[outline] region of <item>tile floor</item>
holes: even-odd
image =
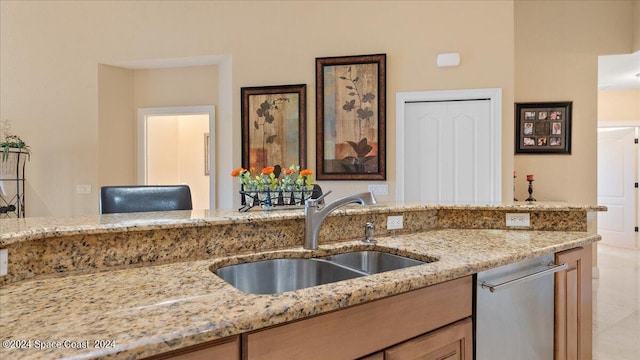
[[[618,248],[601,244],[598,244],[598,257],[599,279],[594,279],[593,286],[593,360],[640,360],[640,251]]]

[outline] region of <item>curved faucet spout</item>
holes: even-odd
[[[344,196],[326,205],[320,209],[318,207],[318,199],[310,199],[305,202],[305,233],[304,248],[313,250],[319,247],[318,237],[321,225],[330,213],[342,206],[353,203],[358,203],[362,205],[371,205],[376,203],[375,198],[371,192],[364,193]]]

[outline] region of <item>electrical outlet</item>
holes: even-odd
[[[0,276],[6,276],[8,272],[8,249],[0,249]]]
[[[401,215],[397,216],[388,216],[387,219],[387,229],[390,230],[403,229],[403,217],[404,216]]]
[[[370,193],[371,192],[375,195],[388,195],[388,184],[384,184],[378,185],[371,184],[367,186]]]
[[[530,214],[528,213],[507,213],[506,216],[506,226],[509,227],[529,227],[530,225]]]

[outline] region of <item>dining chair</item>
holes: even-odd
[[[152,211],[192,210],[192,200],[189,186],[185,185],[136,185],[134,186],[105,186],[101,187],[100,209],[102,214],[117,213],[147,212]]]

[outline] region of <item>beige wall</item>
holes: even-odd
[[[161,107],[195,106],[204,105],[216,105],[218,97],[218,67],[214,65],[203,66],[175,67],[171,68],[138,70],[135,71],[135,108]]]
[[[534,196],[539,200],[568,201],[574,203],[597,203],[597,69],[598,55],[631,53],[632,27],[631,2],[609,2],[557,1],[540,3],[535,1],[516,1],[515,6],[516,39],[515,54],[515,102],[573,101],[572,138],[572,155],[515,155],[515,169],[519,175],[516,192],[518,199],[526,198],[526,182],[523,175],[535,173]]]
[[[106,65],[98,65],[98,122],[99,126],[98,131],[99,146],[97,195],[99,186],[108,185],[129,185],[136,184],[136,164],[135,151],[136,137],[135,127],[131,128],[135,122],[134,97],[134,86],[135,80],[134,71]]]
[[[231,54],[231,94],[218,93],[217,98],[232,96],[232,109],[217,119],[216,143],[217,161],[217,193],[233,192],[229,172],[240,163],[240,87],[308,83],[308,164],[315,169],[315,86],[314,63],[315,57],[380,53],[387,53],[387,173],[390,195],[381,199],[393,199],[395,184],[395,96],[396,92],[491,87],[503,88],[503,199],[511,199],[511,173],[514,168],[513,143],[513,101],[574,101],[573,156],[515,156],[515,168],[519,174],[535,173],[537,198],[595,203],[595,149],[597,106],[597,55],[630,53],[634,44],[632,20],[638,6],[630,1],[577,2],[573,1],[423,1],[344,1],[340,2],[310,1],[175,2],[161,1],[127,2],[98,1],[66,2],[32,1],[1,1],[0,6],[0,119],[12,119],[13,129],[31,145],[33,155],[27,167],[27,213],[33,216],[97,213],[97,195],[75,195],[75,184],[93,184],[95,190],[108,174],[101,167],[104,147],[113,146],[131,151],[121,171],[130,171],[134,150],[127,137],[103,139],[101,128],[122,125],[103,121],[99,104],[115,103],[116,99],[101,99],[103,75],[118,72],[98,66],[132,61]],[[367,189],[368,182],[322,182],[323,187],[335,190],[333,196]],[[463,60],[458,68],[439,69],[434,65],[437,53],[459,51]],[[175,87],[174,97],[149,106],[167,106],[194,99],[179,97],[189,89]]]
[[[240,164],[240,87],[304,83],[309,85],[308,114],[308,161],[315,169],[315,120],[314,57],[387,52],[388,183],[392,198],[395,185],[395,93],[401,91],[494,87],[503,88],[505,173],[511,172],[513,79],[513,3],[509,1],[429,2],[326,2],[322,1],[296,2],[210,2],[206,1],[184,2],[146,1],[142,2],[12,2],[2,1],[1,6],[1,117],[13,119],[15,131],[28,141],[34,153],[27,169],[30,192],[27,199],[31,215],[68,215],[97,212],[97,194],[91,197],[75,195],[75,183],[98,184],[98,64],[114,64],[136,60],[230,54],[232,59],[232,114],[218,119],[219,127],[231,131],[216,131],[218,166],[217,191],[230,193],[232,182],[227,173]],[[437,53],[459,51],[463,61],[459,68],[439,69],[434,65]],[[334,189],[335,195],[366,190],[369,182],[325,182],[323,186]],[[55,129],[62,135],[53,137],[41,134],[43,127],[50,135]],[[118,145],[130,146],[124,141]]]
[[[640,51],[640,0],[633,0],[633,6],[632,10],[633,14],[633,52]]]
[[[599,91],[598,94],[598,121],[640,121],[640,89],[630,89],[628,90],[621,90]]]

